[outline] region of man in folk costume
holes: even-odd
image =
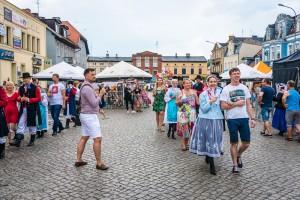
[[[27,146],[33,146],[34,144],[37,129],[36,131],[37,122],[42,125],[39,109],[39,103],[41,100],[41,96],[39,87],[38,87],[32,83],[31,82],[31,77],[29,73],[25,72],[21,78],[23,78],[23,83],[24,83],[19,89],[19,96],[18,100],[20,103],[19,120],[18,124],[18,128],[16,132],[15,141],[11,143],[10,144],[10,145],[18,147],[20,147],[21,142],[24,138],[24,134],[28,129],[31,135],[30,142]],[[37,117],[35,116],[38,116],[38,119],[36,122]]]

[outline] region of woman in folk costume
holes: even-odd
[[[5,156],[5,150],[6,136],[7,136],[9,131],[7,125],[6,118],[4,112],[4,108],[8,105],[8,101],[6,93],[6,91],[3,86],[0,86],[0,159],[3,159]]]
[[[224,117],[220,105],[220,96],[222,89],[217,86],[217,78],[214,76],[209,76],[207,79],[208,88],[200,94],[200,103],[199,114],[193,130],[193,132],[190,141],[190,147],[189,151],[193,153],[197,154],[201,156],[206,156],[205,161],[208,164],[210,164],[210,174],[216,175],[213,157],[221,157],[222,142],[223,126],[223,121]]]
[[[67,129],[69,128],[69,124],[71,120],[74,122],[74,126],[72,127],[76,127],[75,120],[76,120],[75,115],[76,117],[76,99],[75,101],[76,93],[77,91],[75,86],[73,85],[73,81],[69,81],[68,83],[69,87],[66,91],[67,110],[65,108],[64,115],[66,115],[66,124],[65,128]]]
[[[176,139],[174,135],[175,131],[176,131],[177,119],[177,115],[178,107],[176,104],[176,98],[180,91],[180,90],[181,89],[177,88],[178,80],[176,79],[172,79],[171,83],[172,87],[168,88],[168,90],[165,95],[164,99],[167,104],[166,105],[165,115],[164,118],[164,123],[169,124],[169,129],[167,135],[169,137],[170,137],[172,131],[172,138],[175,139]]]
[[[181,147],[182,151],[184,151],[188,150],[188,142],[191,135],[194,124],[196,120],[196,104],[199,104],[199,99],[195,91],[191,89],[191,81],[189,80],[184,80],[183,84],[184,89],[180,90],[182,91],[177,95],[176,101],[176,105],[178,105],[179,106],[177,116],[177,132],[178,136],[182,138],[181,141]]]
[[[275,105],[275,110],[272,121],[272,127],[278,130],[280,130],[279,131],[278,135],[283,136],[287,129],[285,117],[286,112],[286,108],[283,104],[282,102],[282,98],[284,94],[285,88],[285,84],[281,83],[279,84],[278,85],[278,92],[276,96],[277,97],[273,97],[273,101],[277,102]]]
[[[42,123],[40,126],[37,122],[37,138],[42,138],[44,137],[44,133],[47,132],[48,128],[48,102],[47,95],[45,91],[46,90],[41,89],[40,85],[39,87],[41,91],[41,101],[39,103],[40,112],[41,114]]]
[[[15,92],[14,87],[14,83],[10,81],[8,81],[6,86],[6,90],[8,102],[8,104],[5,108],[4,110],[6,118],[7,125],[9,128],[8,141],[11,142],[12,142],[11,138],[11,134],[15,134],[17,126],[18,120],[18,109],[17,105],[18,97],[18,92]]]
[[[21,78],[23,78],[23,83],[24,83],[19,89],[19,95],[18,100],[21,104],[19,113],[19,117],[18,126],[14,142],[10,143],[10,145],[18,147],[20,147],[21,142],[24,138],[24,134],[28,129],[31,135],[30,142],[27,146],[33,146],[34,144],[36,133],[36,128],[37,124],[36,117],[38,114],[38,124],[42,124],[41,119],[39,107],[39,103],[41,99],[40,93],[40,89],[38,87],[31,83],[31,77],[29,73],[25,72]]]

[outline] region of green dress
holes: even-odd
[[[156,90],[156,94],[157,94],[155,98],[154,97],[153,111],[158,112],[165,111],[165,106],[166,104],[164,99],[165,91],[163,90]]]

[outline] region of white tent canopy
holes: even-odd
[[[272,73],[265,74],[245,64],[241,64],[237,66],[236,67],[240,69],[241,75],[241,79],[244,80],[250,80],[267,78],[271,78],[272,74]],[[222,80],[226,80],[230,79],[229,71],[226,72],[220,75],[222,78]]]
[[[136,78],[140,78],[151,79],[152,77],[152,75],[134,66],[123,61],[120,62],[110,67],[105,68],[103,71],[96,75],[96,78],[101,79],[109,79],[132,78],[130,77]]]
[[[33,75],[33,77],[41,79],[51,79],[53,74],[55,73],[59,75],[60,79],[65,80],[71,79],[74,80],[84,80],[84,76],[83,73],[81,73],[74,67],[63,61],[63,62],[57,64],[49,68],[38,73]]]
[[[83,74],[84,73],[84,69],[82,67],[78,66],[75,67],[75,68],[78,72]]]

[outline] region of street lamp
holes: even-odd
[[[294,33],[295,31],[294,36],[294,54],[296,51],[296,26],[297,28],[296,21],[296,17],[297,15],[294,9],[290,7],[280,3],[279,5],[278,3],[278,6],[285,7],[291,9],[294,13],[295,14],[294,19],[295,28]]]

